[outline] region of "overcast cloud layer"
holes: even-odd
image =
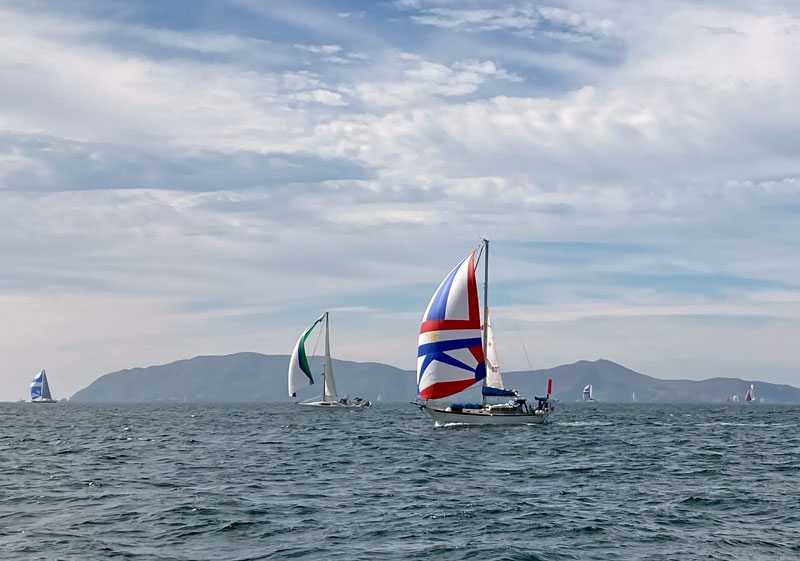
[[[603,357],[662,378],[734,376],[800,385],[800,65],[800,13],[795,2],[507,2],[402,0],[394,3],[212,2],[36,2],[0,1],[0,400],[23,398],[31,375],[47,367],[56,397],[68,396],[104,372],[198,355],[248,351],[289,354],[299,331],[326,309],[332,310],[333,352],[340,359],[382,361],[413,370],[419,318],[439,280],[484,236],[493,239],[491,301],[501,360],[507,369],[529,368],[522,342],[534,368]]]

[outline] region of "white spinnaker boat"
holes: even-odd
[[[755,396],[754,385],[751,383],[750,387],[746,393],[745,396],[745,402],[755,402],[756,397]]]
[[[417,376],[418,405],[432,417],[437,425],[456,424],[541,424],[546,422],[553,409],[553,402],[550,398],[551,386],[549,381],[547,397],[536,397],[537,405],[530,404],[514,390],[505,389],[500,371],[488,309],[488,240],[483,240],[484,276],[484,312],[485,328],[482,330],[475,270],[476,250],[474,250],[445,277],[432,297],[424,314],[419,336]],[[434,400],[444,399],[468,389],[478,383],[482,383],[482,400],[480,404],[454,403],[447,406],[437,404]],[[493,403],[499,398],[502,403]]]
[[[584,402],[594,402],[595,400],[593,396],[593,386],[590,384],[584,387],[582,396]]]
[[[52,397],[45,370],[43,369],[33,378],[30,385],[31,395],[31,401],[34,403],[55,403],[56,401]]]
[[[326,312],[309,327],[303,333],[298,340],[291,355],[288,371],[288,392],[290,397],[295,397],[298,390],[314,384],[314,379],[305,348],[306,341],[317,325],[325,323],[325,350],[322,374],[323,381],[322,388],[322,395],[298,403],[309,406],[350,408],[371,406],[370,402],[357,397],[353,400],[338,397],[334,377],[330,350],[329,321],[329,313]]]

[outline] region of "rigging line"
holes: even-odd
[[[514,328],[516,332],[523,350],[528,367],[531,372],[533,369],[532,364],[519,326],[519,322],[514,311],[514,307],[511,303],[508,293],[502,283],[495,283],[495,291],[498,287],[505,300],[511,315],[514,324]],[[502,275],[504,271],[501,265],[499,268],[495,259],[495,269],[500,269],[500,274]]]
[[[482,242],[478,248],[478,253],[474,266],[474,272],[476,272],[478,267],[480,263],[481,256],[483,252],[483,244]]]
[[[316,355],[316,351],[320,340],[321,339],[322,329],[320,329],[312,352],[312,358]],[[320,320],[319,325],[322,325],[322,322]]]

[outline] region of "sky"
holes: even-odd
[[[288,355],[302,329],[330,309],[333,357],[415,368],[417,335],[422,314],[439,281],[484,237],[491,240],[490,302],[500,362],[507,371],[605,358],[659,378],[730,376],[800,385],[800,7],[795,1],[644,1],[577,0],[536,2],[417,0],[358,2],[171,1],[0,0],[0,401],[26,398],[31,376],[46,367],[55,397],[67,397],[106,372],[197,356],[248,351]]]

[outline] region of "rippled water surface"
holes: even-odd
[[[82,560],[107,559],[177,560],[335,559],[478,559],[482,560],[635,559],[661,560],[712,559],[800,560],[800,407],[754,406],[564,405],[548,426],[434,428],[430,419],[411,405],[380,405],[364,411],[331,411],[283,405],[58,405],[5,404],[0,405],[0,559]]]

